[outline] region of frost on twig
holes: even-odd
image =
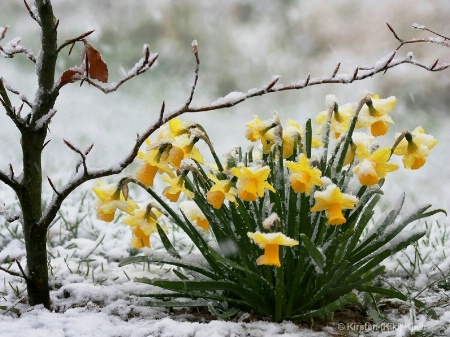
[[[0,44],[0,55],[6,58],[13,58],[17,54],[25,54],[29,60],[36,64],[36,59],[33,53],[30,49],[26,48],[20,44],[22,38],[16,37],[5,44]],[[8,27],[0,27],[0,43],[5,38]]]

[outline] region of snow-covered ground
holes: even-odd
[[[130,254],[131,232],[119,222],[107,224],[96,219],[93,210],[94,199],[90,190],[92,182],[77,190],[64,204],[58,218],[49,232],[50,277],[53,313],[41,307],[30,308],[26,303],[26,292],[23,280],[0,271],[0,337],[37,336],[156,337],[215,336],[309,336],[313,337],[346,335],[335,322],[314,331],[288,322],[277,324],[252,320],[245,313],[230,321],[215,320],[203,311],[173,311],[145,306],[145,298],[135,297],[137,293],[149,293],[149,286],[132,282],[135,277],[166,277],[169,269],[159,266],[130,265],[118,268],[118,263]],[[430,25],[447,15],[447,1],[437,1],[433,8],[426,2],[417,2],[411,10],[409,1],[397,1],[395,5],[387,1],[350,2],[333,10],[332,6],[306,4],[289,10],[284,18],[272,18],[257,5],[253,14],[262,15],[258,26],[226,21],[233,41],[217,47],[222,42],[220,34],[205,35],[209,40],[200,41],[200,55],[207,71],[201,72],[198,101],[211,102],[231,91],[243,91],[260,86],[275,74],[282,73],[287,82],[303,78],[312,70],[315,76],[327,75],[339,60],[351,73],[351,66],[373,62],[397,46],[383,25],[388,20],[397,27],[409,27],[414,22]],[[439,140],[425,166],[417,172],[394,172],[385,185],[384,207],[388,207],[403,190],[407,193],[406,205],[412,207],[423,200],[439,208],[450,209],[450,176],[447,144],[450,140],[447,128],[450,118],[445,110],[448,72],[434,74],[404,66],[364,82],[347,86],[326,86],[322,89],[312,88],[300,92],[253,99],[231,110],[186,116],[204,124],[219,152],[224,152],[233,146],[244,144],[244,125],[255,113],[266,119],[277,110],[284,122],[291,116],[301,122],[324,109],[324,93],[335,93],[344,102],[358,99],[364,90],[377,91],[383,96],[395,95],[401,97],[392,115],[396,122],[395,131],[422,125]],[[157,67],[117,93],[106,96],[89,87],[68,86],[64,88],[57,105],[58,112],[51,124],[44,165],[46,173],[57,186],[66,180],[78,158],[62,142],[63,137],[82,148],[95,144],[89,159],[89,166],[107,166],[123,156],[132,145],[136,134],[156,119],[162,100],[166,100],[169,109],[182,103],[188,92],[193,61],[189,45],[194,37],[186,33],[183,49],[176,49],[171,39],[156,43],[162,53]],[[429,233],[417,246],[411,246],[385,262],[389,281],[413,296],[424,290],[418,297],[435,309],[438,319],[419,312],[415,317],[407,303],[387,302],[384,308],[389,321],[398,324],[398,330],[374,333],[373,336],[406,336],[404,327],[424,327],[429,336],[450,336],[450,312],[447,308],[450,285],[450,251],[448,221],[442,214],[426,222],[420,222],[415,226],[427,226]],[[105,1],[101,2],[103,11],[113,14],[117,24],[106,29],[107,15],[98,16],[88,3],[54,0],[58,15],[67,7],[73,15],[65,14],[60,27],[70,26],[74,36],[95,26],[100,34],[124,34],[135,17],[130,8],[138,4],[117,8]],[[16,223],[9,224],[0,218],[0,261],[2,267],[18,271],[15,259],[26,265],[21,227]],[[10,163],[20,172],[19,134],[3,112],[0,116],[0,167],[4,170]],[[323,25],[299,24],[298,42],[304,49],[297,60],[292,60],[297,52],[277,41],[277,49],[272,51],[269,36],[275,40],[284,19],[292,28],[303,15],[301,10],[312,15],[321,12]],[[16,60],[0,60],[0,76],[32,98],[35,83],[32,67]],[[220,15],[207,1],[199,1],[201,13],[190,13],[203,19],[193,28],[198,31],[211,26]],[[173,2],[156,1],[154,12],[148,2],[142,8],[158,26],[171,25],[163,19]],[[10,21],[0,12],[0,26],[9,24],[13,35],[29,35],[34,22]],[[312,37],[312,28],[323,40],[328,52],[299,70],[307,53],[320,52]],[[221,7],[226,14],[235,9],[237,17],[246,16],[245,2],[235,0]],[[209,50],[230,47],[237,55],[222,62]],[[0,184],[0,202],[14,208],[14,197],[5,185]],[[183,53],[179,74],[189,74],[179,83],[176,79],[178,63],[164,63],[163,58],[173,60],[173,53]],[[418,53],[431,63],[439,52],[436,47],[422,46]],[[127,47],[135,44],[136,54],[127,53],[116,58],[137,60],[141,42],[128,38]],[[346,16],[353,18],[354,22],[331,37],[322,32],[340,27]],[[174,231],[176,245],[188,245],[182,234]],[[364,27],[360,37],[349,29],[357,24]],[[222,82],[224,90],[207,88],[210,83]],[[161,248],[157,237],[152,238],[155,250]],[[115,45],[102,42],[105,52]],[[170,73],[170,81],[155,73]],[[377,44],[364,44],[376,36]],[[257,55],[242,60],[244,53]],[[48,195],[52,190],[47,185],[44,192]],[[229,90],[227,82],[237,85]],[[433,92],[426,91],[429,86],[436,88]],[[245,69],[258,69],[252,74]],[[3,13],[9,13],[6,5]]]

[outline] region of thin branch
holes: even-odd
[[[89,78],[83,78],[82,82],[86,82],[93,86],[104,93],[107,94],[115,91],[126,82],[135,77],[143,73],[152,67],[152,66],[156,61],[159,55],[155,54],[150,60],[145,61],[145,57],[140,60],[133,69],[129,71],[127,75],[122,79],[116,82],[112,83],[108,86],[104,87],[95,82]]]
[[[26,0],[24,0],[24,4],[27,9],[29,13],[31,18],[34,20],[41,26],[41,23],[39,19],[36,15],[32,10],[28,4]]]
[[[91,31],[86,32],[75,38],[67,40],[62,44],[58,47],[57,52],[58,53],[64,48],[69,45],[73,45],[77,42],[81,42],[83,39],[92,34],[95,30],[91,30]],[[72,50],[73,46],[72,46],[70,50]]]
[[[5,272],[13,276],[20,277],[20,278],[24,278],[23,275],[22,275],[18,273],[2,267],[0,265],[0,270]]]
[[[196,63],[194,74],[194,79],[193,83],[191,87],[190,95],[185,103],[185,107],[189,107],[193,99],[194,93],[197,85],[199,74],[200,61],[198,51],[198,44],[196,39],[192,43],[193,52],[195,57]]]
[[[17,54],[25,54],[29,60],[30,60],[34,63],[36,63],[36,59],[32,51],[31,50],[20,45],[21,39],[19,38],[14,38],[14,39],[5,44],[4,46],[0,45],[0,55],[6,58],[12,58]],[[3,28],[0,32],[0,41],[1,41],[5,38],[8,27],[1,27]]]
[[[25,274],[24,270],[21,265],[18,259],[15,259],[15,261],[18,266],[20,271],[21,271],[22,276],[26,281],[28,278],[26,274]]]
[[[431,37],[427,38],[418,39],[404,40],[400,38],[399,37],[391,26],[387,23],[386,23],[389,29],[393,34],[394,36],[400,43],[396,50],[398,50],[403,46],[407,44],[424,43],[429,43],[441,45],[450,48],[450,43],[446,41],[450,39],[444,36],[427,29],[426,27],[422,28],[422,26],[414,26],[413,24],[413,28],[430,31],[432,33],[439,36],[440,38]]]
[[[33,104],[31,102],[26,96],[22,94],[17,90],[13,88],[2,78],[2,81],[5,89],[10,92],[18,96],[20,100],[26,104],[31,108],[33,108]]]
[[[0,171],[0,181],[7,185],[17,193],[21,188],[21,184],[17,181],[13,175],[14,174],[7,174],[1,170]]]
[[[445,36],[427,28],[426,26],[417,24],[413,24],[412,27],[412,28],[420,30],[424,30],[447,40],[450,40],[450,38],[446,36]]]
[[[47,179],[50,185],[54,192],[58,195],[60,194],[56,189],[50,177],[47,176]]]
[[[84,153],[69,142],[67,140],[63,139],[64,143],[72,150],[77,153],[81,156],[81,160],[80,161],[76,166],[76,171],[77,171],[79,166],[83,164],[84,172],[86,175],[88,171],[86,161],[86,155],[89,153],[93,146],[93,143]]]

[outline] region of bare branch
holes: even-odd
[[[47,179],[50,185],[54,192],[58,195],[60,194],[56,189],[51,179],[49,179],[51,178],[47,176]]]
[[[90,151],[91,150],[93,145],[92,145],[84,152],[80,150],[73,145],[69,142],[67,140],[63,139],[64,143],[72,150],[77,153],[81,156],[81,158],[80,162],[76,165],[76,171],[77,171],[79,166],[83,164],[84,172],[86,175],[88,171],[86,161],[86,156]]]
[[[21,39],[16,37],[17,38],[15,38],[8,42],[3,46],[0,43],[0,55],[6,58],[12,58],[17,54],[25,54],[29,60],[30,60],[34,63],[36,63],[36,59],[33,53],[30,49],[24,47],[24,46],[20,45]],[[8,27],[0,27],[2,29],[0,32],[0,41],[1,41],[5,38]]]
[[[163,101],[161,108],[159,117],[158,124],[163,125],[164,118],[165,106],[165,101]]]
[[[34,20],[41,26],[41,23],[38,17],[37,16],[32,10],[28,4],[26,0],[24,0],[24,4],[27,9],[29,13],[31,18]]]
[[[334,69],[332,76],[330,77],[334,78],[335,78],[335,77],[337,74],[339,70],[341,63],[339,62],[336,66],[335,71]]]
[[[21,265],[18,259],[15,259],[15,261],[18,266],[20,271],[21,271],[22,277],[26,280],[28,279],[26,274],[25,274],[24,270]]]
[[[99,90],[106,94],[114,92],[126,82],[135,77],[145,72],[151,68],[156,61],[159,55],[157,54],[150,55],[148,45],[144,45],[144,57],[139,60],[132,69],[128,72],[126,76],[120,80],[112,83],[107,86],[102,86],[97,83],[89,78],[88,79],[89,69],[88,70],[89,65],[87,60],[85,60],[85,67],[84,71],[85,75],[79,79],[74,79],[73,83],[81,80],[80,87],[85,81]],[[56,84],[57,90],[61,89],[66,83],[62,83],[60,79]]]
[[[0,181],[7,185],[17,193],[20,189],[21,188],[21,184],[16,180],[14,176],[13,171],[9,175],[1,170],[0,171]]]
[[[76,42],[80,42],[85,38],[93,33],[96,30],[92,30],[87,32],[86,32],[75,38],[67,40],[62,44],[58,47],[57,52],[58,53],[64,48],[69,45],[72,45],[76,43]],[[72,50],[73,47],[72,46],[70,50]],[[69,53],[70,55],[70,52]]]
[[[11,223],[18,220],[22,217],[20,212],[10,212],[5,210],[4,208],[4,204],[0,206],[0,216],[2,216],[7,222]]]
[[[20,277],[20,278],[24,278],[23,275],[22,275],[18,273],[2,267],[0,265],[0,270],[5,272],[13,276]]]
[[[442,35],[434,31],[427,28],[426,26],[417,24],[416,23],[412,25],[412,28],[420,30],[424,30],[429,32],[440,37],[445,39],[448,40],[450,39],[449,37]]]
[[[197,84],[199,75],[199,71],[200,61],[198,53],[198,44],[196,39],[192,43],[193,52],[195,57],[196,63],[196,65],[194,73],[194,80],[192,85],[191,88],[190,94],[185,104],[186,107],[189,107],[193,99],[194,94]]]
[[[386,23],[388,27],[393,34],[396,39],[400,42],[400,45],[395,50],[399,50],[402,46],[407,44],[424,43],[429,43],[441,45],[450,48],[450,42],[446,42],[450,39],[446,37],[435,32],[430,30],[424,26],[422,26],[415,24],[414,23],[413,28],[421,30],[425,30],[430,32],[440,37],[440,38],[431,37],[427,38],[419,39],[404,40],[398,37],[398,36],[392,27],[387,23]]]
[[[2,86],[8,91],[18,96],[19,96],[20,100],[26,104],[31,108],[33,108],[33,104],[31,102],[26,96],[22,94],[17,90],[13,88],[2,78],[1,77]],[[8,104],[11,105],[11,103]],[[4,99],[3,95],[2,96]]]

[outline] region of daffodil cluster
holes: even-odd
[[[146,282],[189,297],[213,301],[216,314],[233,305],[239,308],[253,309],[278,321],[283,318],[303,319],[327,313],[354,299],[354,290],[362,291],[382,270],[380,262],[420,237],[423,233],[412,232],[396,242],[391,242],[400,231],[412,221],[430,215],[423,209],[402,221],[394,222],[401,209],[395,209],[378,225],[380,233],[387,231],[386,235],[377,239],[371,234],[365,238],[364,230],[370,223],[385,177],[398,169],[401,161],[405,168],[415,170],[424,165],[431,149],[438,142],[420,127],[398,134],[389,141],[390,146],[379,147],[378,138],[386,134],[393,121],[390,114],[396,103],[395,96],[383,99],[377,95],[367,94],[358,102],[339,105],[335,96],[327,96],[327,109],[316,116],[316,127],[309,118],[304,125],[290,118],[284,125],[277,113],[267,121],[255,116],[246,125],[245,136],[252,144],[248,153],[238,146],[221,162],[205,130],[200,125],[175,118],[162,128],[155,140],[147,141],[145,149],[137,154],[140,164],[134,177],[124,178],[116,185],[102,185],[93,188],[100,200],[97,207],[97,215],[101,220],[112,221],[117,209],[128,214],[123,220],[133,232],[132,246],[136,248],[151,247],[150,236],[156,232],[170,257],[166,259],[149,255],[128,258],[123,264],[141,261],[166,263],[180,269],[174,272],[181,281],[141,279]],[[162,219],[180,227],[192,241],[204,261],[202,265],[189,261],[189,255],[183,256],[166,236]],[[153,199],[141,207],[128,196],[128,186],[132,182],[145,189]],[[200,141],[206,145],[215,163],[207,163],[195,144]],[[155,176],[160,176],[163,187],[159,190],[155,183]]]

